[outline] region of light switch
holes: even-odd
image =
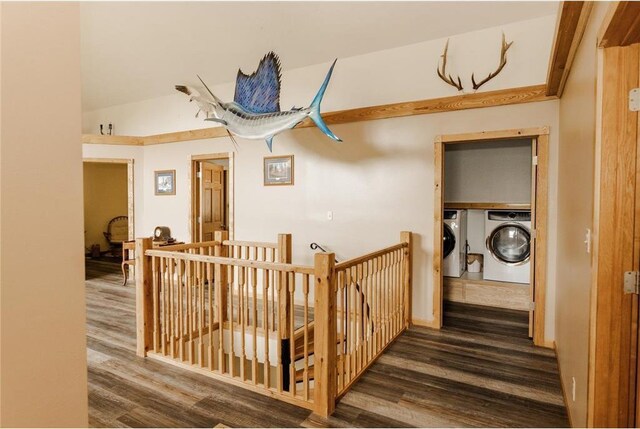
[[[331,221],[332,219],[333,221],[333,213],[332,211],[328,211],[327,214],[327,219]]]
[[[585,234],[585,238],[584,243],[586,248],[586,252],[589,253],[590,253],[591,249],[591,230],[588,228],[587,227]]]

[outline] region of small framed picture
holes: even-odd
[[[154,172],[155,178],[155,195],[175,195],[176,192],[175,187],[175,170],[161,170]]]
[[[294,185],[294,159],[293,155],[288,155],[286,156],[282,156],[264,157],[264,186],[287,185]]]

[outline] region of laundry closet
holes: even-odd
[[[532,299],[531,278],[532,262],[532,170],[534,162],[534,146],[531,138],[478,143],[472,142],[447,145],[444,151],[443,176],[443,185],[442,252],[443,298],[446,301],[514,310],[530,311]]]

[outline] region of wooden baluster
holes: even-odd
[[[347,279],[347,285],[349,293],[348,304],[348,318],[349,322],[348,347],[349,352],[348,363],[348,370],[349,376],[348,381],[351,381],[354,375],[355,369],[355,329],[353,313],[354,312],[355,292],[355,286],[353,280],[352,269],[348,268],[346,271]]]
[[[205,346],[204,346],[206,323],[205,291],[206,286],[205,277],[205,262],[199,262],[200,272],[200,278],[199,282],[200,286],[200,290],[199,319],[199,363],[200,367],[205,367]]]
[[[360,277],[361,273],[361,267],[359,263],[353,267],[355,296],[354,307],[355,337],[355,352],[354,350],[355,360],[354,367],[356,376],[360,372],[361,350],[360,351],[361,341],[361,305],[362,301],[361,288],[361,281]]]
[[[340,321],[340,369],[340,378],[341,388],[346,387],[345,372],[347,355],[346,354],[346,346],[345,337],[348,324],[347,305],[347,294],[345,288],[345,271],[338,271],[338,282],[341,311],[342,317]]]
[[[377,335],[378,325],[376,320],[377,316],[377,304],[378,294],[377,290],[378,286],[377,279],[377,265],[376,258],[371,259],[371,270],[370,274],[371,278],[371,328],[372,353],[374,356],[377,352]]]
[[[290,365],[289,369],[290,373],[290,388],[291,396],[295,396],[296,394],[295,362],[295,306],[294,302],[295,280],[295,273],[286,273],[288,278],[289,300],[289,307],[291,310],[291,316],[289,320],[290,325],[289,330],[290,345],[289,349],[290,353]]]
[[[358,351],[356,365],[359,374],[364,366],[362,363],[363,361],[363,353],[364,349],[363,345],[364,341],[364,309],[363,300],[364,298],[362,264],[355,265],[356,275],[359,285],[357,310],[358,316],[357,322],[358,330]]]
[[[172,358],[176,358],[175,335],[174,308],[174,278],[173,280],[174,264],[175,260],[172,258],[168,258],[167,261],[168,288],[169,296],[169,327],[170,351]]]
[[[244,382],[246,379],[246,361],[246,340],[245,336],[246,332],[245,293],[246,276],[246,272],[245,267],[239,267],[239,278],[238,278],[240,289],[240,296],[241,304],[240,302],[241,313],[240,317],[241,331],[241,353],[240,372],[241,378]]]
[[[231,343],[231,349],[229,353],[229,361],[232,369],[233,367],[233,339],[234,335],[233,324],[233,286],[229,289],[229,282],[233,277],[233,267],[217,263],[214,266],[214,277],[217,306],[218,338],[218,365],[220,374],[224,374],[226,369],[225,365],[224,336],[224,323],[227,319],[228,298],[228,294],[231,293],[230,333]],[[217,243],[214,248],[214,255],[217,257],[228,257],[229,248],[223,244],[228,238],[228,231],[216,231],[214,234],[214,239]],[[231,275],[228,274],[231,268]],[[230,374],[233,376],[233,369]]]
[[[235,328],[234,324],[237,311],[234,311],[235,295],[239,296],[236,292],[235,273],[236,267],[230,264],[227,268],[228,273],[229,293],[231,295],[230,304],[229,322],[230,326],[230,340],[229,363],[230,373],[233,378],[235,375],[235,350],[234,346],[235,340]]]
[[[363,262],[363,284],[361,285],[363,293],[363,317],[362,321],[363,325],[363,367],[368,363],[371,357],[370,348],[371,344],[370,333],[370,304],[369,306],[370,293],[369,264],[370,260],[368,260]]]
[[[186,287],[187,289],[187,328],[188,338],[187,342],[188,348],[188,360],[190,364],[194,364],[194,355],[193,332],[194,329],[193,324],[193,309],[192,286],[193,282],[192,275],[192,261],[189,260],[185,261],[186,265],[186,269],[187,283]]]
[[[398,249],[395,253],[396,253],[396,281],[395,285],[396,291],[396,333],[400,332],[401,330],[403,316],[402,313],[402,287],[401,289],[402,282],[401,259],[401,255],[402,249]]]
[[[404,251],[404,261],[403,268],[405,275],[403,284],[404,292],[404,324],[406,328],[409,328],[412,322],[412,275],[413,277],[412,268],[412,233],[404,230],[401,234],[401,241],[408,244]]]
[[[271,295],[270,300],[272,304],[271,309],[271,329],[275,331],[276,327],[277,306],[274,304],[276,303],[275,299],[276,289],[274,280],[276,275],[276,270],[270,270],[269,273],[270,278],[269,279],[269,284],[271,285],[270,290]],[[271,258],[270,262],[276,262],[276,250],[272,248]]]
[[[214,281],[213,272],[213,267],[211,263],[206,263],[206,279],[208,287],[208,324],[209,328],[208,337],[208,354],[209,370],[214,371],[215,352],[214,345],[214,307],[216,299],[214,302],[213,296],[214,292],[217,292],[220,287],[220,284],[214,289],[213,285]],[[220,322],[217,327],[221,332],[224,328]],[[220,320],[220,316],[218,316],[218,320]]]
[[[377,281],[378,285],[377,289],[378,295],[378,310],[377,315],[378,323],[378,351],[383,350],[384,328],[384,308],[385,304],[384,289],[384,274],[383,257],[379,255],[376,259],[377,263]]]
[[[282,333],[283,329],[282,319],[283,320],[282,312],[284,307],[280,301],[280,298],[282,295],[283,284],[282,277],[278,271],[275,275],[276,281],[277,296],[279,297],[278,301],[277,310],[277,337],[278,341],[277,350],[277,389],[280,394],[283,390],[283,381],[282,358],[282,348],[281,346],[283,337]]]
[[[167,352],[167,294],[166,275],[165,271],[166,267],[166,260],[163,256],[160,260],[160,266],[161,280],[160,284],[162,300],[161,312],[162,314],[162,323],[161,346],[161,350],[162,354],[166,356]]]
[[[269,346],[269,282],[270,270],[264,270],[262,278],[263,282],[263,290],[262,294],[263,302],[263,321],[262,325],[264,333],[264,358],[263,362],[264,382],[265,389],[270,387],[270,369]]]
[[[160,315],[159,302],[159,281],[158,274],[159,264],[158,257],[153,256],[151,266],[152,264],[153,299],[153,349],[156,354],[159,350],[160,338],[160,323],[159,319]]]
[[[178,276],[177,280],[178,284],[178,314],[179,320],[178,327],[179,331],[178,335],[179,339],[179,357],[180,361],[185,361],[185,355],[184,344],[185,340],[184,301],[184,278],[183,264],[182,260],[178,259],[177,262],[177,266]]]
[[[386,300],[387,304],[385,314],[386,325],[385,340],[385,346],[387,345],[390,339],[390,311],[391,307],[390,292],[390,259],[388,254],[384,254],[385,264],[385,292]]]
[[[252,310],[252,325],[253,343],[252,376],[253,384],[256,385],[258,384],[257,371],[258,373],[257,345],[257,328],[258,322],[257,315],[258,317],[257,304],[257,268],[251,268],[251,277],[252,297],[253,301]]]
[[[309,287],[309,274],[303,274],[303,285],[304,307],[303,323],[304,329],[304,368],[303,372],[304,388],[304,400],[307,401],[309,400],[309,352],[308,348],[309,340],[308,330],[309,326],[309,307],[308,303]]]

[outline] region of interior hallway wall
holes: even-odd
[[[592,228],[593,216],[593,176],[596,124],[597,34],[609,4],[595,2],[583,39],[578,51],[560,103],[560,133],[558,189],[558,250],[556,321],[556,344],[563,385],[567,396],[569,413],[574,427],[584,427],[587,422],[588,359],[591,271],[591,256],[584,243],[587,228]],[[571,395],[573,377],[576,383],[575,401]]]
[[[90,249],[93,244],[99,244],[102,251],[109,250],[109,245],[103,233],[107,231],[109,221],[118,216],[127,216],[128,210],[128,189],[127,164],[83,162],[84,196],[85,248]]]
[[[436,135],[489,130],[550,126],[549,233],[546,329],[548,339],[554,339],[556,182],[558,102],[553,101],[345,124],[331,127],[345,143],[334,143],[315,128],[295,130],[278,135],[274,140],[274,151],[271,155],[263,142],[238,139],[240,148],[235,155],[235,236],[239,239],[273,241],[279,232],[293,233],[294,262],[311,264],[314,256],[308,244],[314,240],[334,251],[341,260],[398,242],[401,229],[415,231],[414,294],[414,318],[425,323],[433,319],[432,283],[433,231],[433,146]],[[446,38],[339,59],[322,105],[323,112],[361,106],[453,95],[456,91],[438,79],[435,72]],[[189,212],[190,160],[192,155],[234,151],[228,137],[141,147],[84,145],[84,157],[121,157],[124,152],[136,152],[136,236],[148,236],[156,225],[168,225],[177,239],[189,242]],[[551,16],[473,32],[451,38],[449,66],[468,78],[472,72],[485,73],[492,68],[486,58],[498,58],[502,30],[515,41],[509,52],[509,66],[479,91],[484,91],[544,83],[555,18]],[[113,122],[120,135],[144,135],[207,127],[211,124],[194,118],[196,108],[182,93],[84,113],[84,131],[96,133],[99,123]],[[312,99],[327,71],[329,62],[287,71],[284,57],[284,66],[281,105],[285,109]],[[295,154],[295,186],[266,187],[262,185],[263,156]],[[176,168],[176,196],[155,196],[153,190],[153,171]],[[221,99],[232,100],[234,84],[214,85],[212,89]],[[327,219],[327,211],[333,211],[333,221]],[[256,65],[241,65],[248,70]]]
[[[331,128],[345,141],[337,144],[314,128],[294,130],[275,137],[273,155],[293,154],[295,158],[295,186],[263,187],[263,157],[271,155],[263,142],[239,140],[240,147],[235,156],[235,238],[245,240],[274,241],[278,233],[289,232],[293,234],[293,254],[295,263],[313,264],[313,255],[308,245],[314,241],[337,253],[338,259],[343,260],[398,242],[401,229],[415,232],[414,289],[414,317],[422,322],[432,320],[433,200],[433,148],[436,135],[503,129],[550,126],[549,229],[548,269],[549,275],[546,329],[548,339],[554,339],[555,291],[555,245],[558,101],[543,102],[338,125]],[[234,147],[228,138],[144,146],[143,181],[144,218],[141,231],[151,231],[156,224],[169,226],[177,240],[190,241],[188,226],[189,212],[190,160],[192,155],[234,151]],[[176,168],[176,196],[155,196],[153,190],[153,171]],[[84,145],[84,157],[95,157],[99,153],[110,158],[110,148],[102,145]],[[327,220],[327,211],[333,211],[333,220]]]
[[[80,28],[79,5],[74,3],[3,2],[0,6],[0,88],[1,92],[0,167],[0,425],[4,427],[84,427],[88,426],[82,198],[81,123]]]

